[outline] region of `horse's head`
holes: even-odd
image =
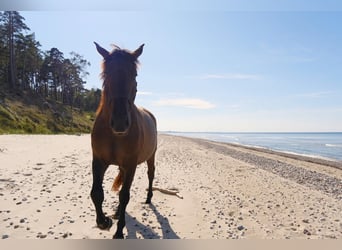
[[[104,101],[103,105],[106,107],[109,117],[110,125],[114,134],[119,135],[126,135],[131,125],[131,114],[137,90],[137,82],[136,82],[138,58],[142,53],[144,44],[140,46],[137,50],[131,52],[127,50],[123,50],[116,46],[112,52],[109,52],[96,43],[95,43],[97,50],[102,56],[104,60],[103,63],[103,71],[102,76],[104,81],[103,86],[103,93]]]

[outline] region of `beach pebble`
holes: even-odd
[[[6,239],[9,238],[9,235],[2,235],[2,239]]]
[[[304,228],[303,233],[310,236],[311,234],[311,232],[306,229],[305,230]]]
[[[239,225],[237,229],[240,231],[244,230],[245,229],[244,226],[240,225],[240,227]]]
[[[45,234],[40,234],[38,237],[41,239],[43,239],[47,237],[47,235]]]
[[[24,223],[25,221],[25,219],[20,219],[20,223]]]

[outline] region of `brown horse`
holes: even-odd
[[[137,84],[136,80],[137,72],[138,58],[143,52],[143,45],[133,52],[121,49],[116,46],[112,52],[109,52],[95,43],[97,51],[103,56],[103,70],[102,74],[103,82],[103,89],[99,106],[97,111],[97,115],[91,135],[93,158],[92,164],[93,182],[91,193],[91,197],[96,209],[96,218],[97,226],[101,229],[109,229],[112,225],[112,220],[104,215],[102,208],[104,197],[102,185],[105,172],[110,164],[119,165],[119,173],[114,182],[113,189],[118,190],[122,184],[119,194],[119,205],[114,217],[118,218],[117,231],[112,238],[124,238],[123,233],[123,229],[125,226],[125,211],[130,198],[130,190],[136,169],[137,165],[147,160],[149,185],[146,203],[151,203],[152,194],[152,185],[154,177],[155,165],[155,154],[157,146],[157,137],[156,120],[152,114],[145,109],[137,107],[134,103],[137,90]]]

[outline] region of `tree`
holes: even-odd
[[[36,94],[43,98],[51,98],[58,102],[89,111],[95,111],[100,99],[101,94],[101,90],[87,90],[83,87],[85,83],[84,79],[88,75],[87,68],[90,64],[84,57],[75,52],[71,52],[69,58],[64,58],[64,54],[56,48],[52,48],[45,52],[40,50],[41,45],[35,38],[35,33],[27,34],[28,28],[24,22],[25,19],[17,11],[0,12],[0,90],[5,93],[10,92],[20,93],[17,96]]]
[[[17,87],[16,74],[15,46],[16,42],[18,41],[18,37],[20,37],[22,31],[29,29],[24,22],[24,18],[16,11],[5,11],[2,13],[0,13],[0,21],[2,28],[1,27],[3,38],[7,47],[9,56],[8,69],[8,85],[11,90]]]
[[[72,63],[70,59],[65,59],[63,63],[63,70],[62,75],[61,88],[62,102],[71,106],[73,106],[74,96],[76,84],[74,82],[78,80],[78,76],[75,65],[73,64]]]
[[[8,82],[8,66],[9,58],[8,51],[6,43],[4,39],[4,31],[3,26],[0,25],[0,88],[3,88],[8,87],[4,84]]]
[[[45,83],[45,96],[48,96],[50,88],[52,90],[53,96],[56,101],[59,100],[58,95],[58,91],[61,86],[61,79],[63,68],[63,64],[64,58],[63,53],[56,48],[51,48],[47,53],[45,56],[40,73],[41,74],[40,78],[43,82],[44,85]]]
[[[70,60],[74,68],[73,74],[74,74],[72,85],[72,101],[71,106],[75,106],[74,105],[75,100],[79,108],[81,108],[84,91],[84,86],[85,82],[83,79],[89,74],[86,70],[86,68],[91,65],[90,64],[84,57],[75,52],[71,52],[70,55],[71,55],[71,59]]]
[[[37,92],[39,85],[38,80],[39,74],[43,59],[41,52],[39,48],[41,46],[40,43],[35,40],[35,34],[33,33],[29,35],[20,35],[17,42],[16,46],[17,76],[18,82],[22,89],[26,90],[31,89],[35,92]]]
[[[90,90],[85,90],[83,95],[82,102],[83,100],[82,107],[85,111],[96,111],[97,108],[100,102],[101,96],[101,90],[99,89],[93,89],[93,88]]]

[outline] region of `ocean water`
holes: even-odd
[[[220,142],[225,142],[264,148],[284,152],[297,154],[320,158],[328,159],[338,161],[342,161],[342,132],[334,133],[220,133],[222,132],[214,133],[208,133],[200,132],[202,133],[192,132],[167,132],[168,134],[177,135],[195,138],[200,138]]]

